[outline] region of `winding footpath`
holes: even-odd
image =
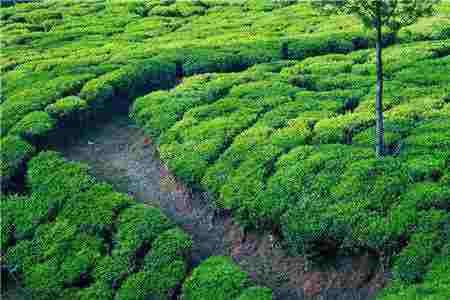
[[[124,115],[119,115],[108,121],[91,126],[87,132],[78,137],[52,145],[49,149],[61,151],[67,159],[87,162],[91,167],[93,175],[112,184],[118,192],[126,192],[134,197],[137,201],[160,207],[166,214],[193,237],[192,268],[208,257],[214,255],[229,255],[259,284],[272,288],[274,292],[274,299],[292,300],[311,299],[337,299],[371,299],[386,282],[385,274],[375,271],[368,256],[337,259],[334,267],[326,270],[305,272],[303,258],[288,256],[279,246],[277,238],[269,234],[245,233],[233,220],[229,214],[217,214],[205,194],[192,193],[172,176],[159,159],[157,149],[150,139]]]

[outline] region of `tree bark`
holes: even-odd
[[[384,144],[384,121],[382,101],[383,93],[383,76],[382,53],[382,37],[381,14],[380,8],[378,5],[377,10],[377,21],[376,28],[377,32],[376,47],[376,67],[377,71],[376,102],[376,116],[377,114],[376,123],[376,133],[377,137],[376,148],[376,155],[378,159],[384,156],[385,147]]]

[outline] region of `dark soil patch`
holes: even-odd
[[[226,213],[218,214],[204,193],[193,193],[176,179],[159,160],[157,148],[150,139],[125,116],[119,116],[101,124],[97,124],[81,136],[54,144],[49,148],[62,152],[68,159],[87,162],[92,168],[92,172],[98,179],[113,184],[116,190],[130,194],[138,201],[160,207],[167,215],[191,235],[194,241],[192,263],[194,267],[209,256],[216,255],[230,255],[259,284],[273,288],[275,299],[306,299],[308,295],[314,295],[324,299],[370,299],[386,284],[387,276],[371,267],[369,262],[372,258],[368,256],[339,258],[339,264],[326,271],[304,271],[304,260],[300,257],[290,257],[278,246],[277,237],[269,234],[244,233],[241,227],[233,221],[232,216]]]

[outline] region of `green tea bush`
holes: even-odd
[[[147,241],[151,242],[150,250],[145,256],[140,271],[131,275],[124,280],[118,292],[118,299],[144,299],[151,297],[162,299],[170,299],[174,294],[175,290],[186,275],[192,244],[192,240],[188,235],[178,228],[173,228],[163,231],[163,225],[157,223],[152,226],[159,226],[160,230],[155,227],[154,232],[158,230],[157,237],[151,238],[149,234]],[[108,272],[104,272],[112,267],[104,264],[106,270],[102,270],[100,274],[105,278],[105,274],[108,278],[107,282],[110,283],[112,278],[118,278],[120,275],[115,267],[112,274]],[[119,243],[118,251],[121,251],[123,246]],[[157,221],[154,216],[152,221]],[[123,273],[123,266],[120,268]],[[138,229],[140,232],[144,228]]]
[[[291,149],[296,147],[302,145],[308,144],[312,136],[312,131],[310,127],[310,122],[304,120],[303,115],[302,117],[288,121],[288,125],[286,128],[278,129],[274,134],[272,138],[272,143],[276,146],[278,146],[284,149]]]
[[[414,84],[420,86],[439,85],[443,85],[450,80],[450,78],[448,74],[450,69],[450,61],[448,57],[444,57],[439,59],[426,60],[420,61],[411,66],[400,71],[396,73],[394,78],[398,80],[400,79],[410,84]]]
[[[89,106],[96,107],[103,107],[103,103],[108,101],[113,97],[114,93],[113,87],[108,80],[111,75],[107,74],[89,81],[85,84],[80,92],[80,97],[86,101]]]
[[[9,97],[0,107],[3,118],[2,123],[2,135],[4,135],[29,113],[44,110],[46,106],[63,97],[77,93],[83,86],[86,81],[93,76],[90,74],[67,75],[58,77],[48,81],[41,86],[27,88]]]
[[[0,140],[0,145],[1,153],[0,164],[2,185],[5,186],[7,185],[9,180],[15,176],[20,174],[24,171],[24,167],[25,163],[35,152],[35,148],[30,144],[24,140],[16,136],[8,135]]]
[[[125,280],[118,292],[117,299],[146,299],[149,297],[160,299],[171,299],[175,293],[175,289],[179,286],[180,282],[184,279],[187,273],[186,263],[178,259],[169,262],[161,266],[150,271],[143,271],[133,274]]]
[[[2,218],[1,231],[2,229],[2,250],[4,250],[15,241],[32,237],[36,228],[39,224],[47,221],[49,217],[49,211],[46,200],[45,198],[33,195],[28,197],[26,196],[17,196],[13,195],[1,202]]]
[[[240,164],[238,168],[231,174],[230,179],[220,188],[220,195],[217,201],[218,207],[236,210],[237,216],[242,223],[259,224],[270,223],[271,220],[264,220],[267,214],[271,214],[271,207],[267,205],[259,197],[264,190],[266,178],[276,158],[282,153],[282,149],[271,145],[267,145],[259,148],[246,160]]]
[[[353,108],[358,104],[360,99],[365,95],[365,91],[349,90],[339,90],[315,92],[317,91],[301,91],[295,94],[295,101],[281,105],[263,116],[260,121],[263,122],[272,118],[274,119],[270,125],[274,127],[284,127],[280,124],[286,125],[285,123],[287,120],[302,116],[306,119],[310,119],[313,123],[320,119],[327,119],[331,117],[344,112]]]
[[[269,288],[259,287],[255,287],[257,286],[253,287],[250,287],[244,290],[241,295],[236,299],[239,300],[269,300],[273,299],[272,296],[272,292]]]
[[[161,60],[178,61],[182,66],[184,75],[191,75],[214,72],[232,72],[241,71],[256,64],[269,62],[282,59],[280,48],[281,46],[279,39],[269,39],[265,38],[252,41],[251,43],[246,42],[232,43],[228,43],[227,48],[219,48],[215,46],[216,42],[207,43],[200,46],[196,46],[182,47],[174,51],[167,52],[158,56]]]
[[[196,15],[203,15],[206,10],[203,6],[194,5],[194,3],[184,2],[178,2],[171,5],[167,6],[162,5],[153,7],[151,10],[151,15],[155,15],[167,17],[188,17]]]
[[[373,159],[355,162],[349,165],[340,182],[332,192],[337,198],[346,201],[357,199],[361,201],[365,199],[369,200],[374,210],[380,210],[384,212],[396,201],[398,196],[404,192],[406,187],[410,181],[408,174],[403,165],[398,161],[393,158],[387,158],[386,160],[380,161]]]
[[[172,228],[160,234],[152,243],[150,252],[144,257],[144,270],[154,272],[165,265],[170,263],[175,260],[180,259],[188,261],[192,246],[192,239],[184,232],[178,228]]]
[[[155,60],[147,60],[135,65],[126,66],[101,76],[88,82],[83,88],[80,93],[80,97],[86,100],[87,104],[95,109],[100,109],[112,101],[116,97],[123,97],[127,99],[133,99],[140,94],[150,91],[151,89],[162,88],[170,85],[175,79],[175,65],[171,64],[165,64]]]
[[[354,61],[350,53],[349,55],[341,54],[327,54],[325,55],[314,56],[306,58],[292,67],[284,69],[283,73],[290,76],[303,74],[330,75],[337,75],[341,73],[347,73],[351,71]]]
[[[27,179],[31,192],[29,196],[9,196],[1,202],[2,220],[1,232],[2,236],[1,249],[6,259],[5,264],[10,272],[16,272],[23,281],[24,285],[34,298],[40,299],[76,297],[74,299],[113,299],[115,293],[119,299],[140,299],[145,296],[153,296],[169,300],[186,275],[192,246],[192,241],[188,235],[175,226],[159,209],[141,204],[134,205],[128,195],[114,192],[109,184],[103,183],[94,184],[93,178],[88,175],[88,167],[84,164],[67,161],[56,152],[46,151],[37,155],[29,162]]]
[[[25,20],[29,23],[41,24],[45,21],[51,19],[62,19],[63,17],[64,16],[60,13],[62,12],[54,11],[50,11],[46,9],[36,9],[25,15]]]
[[[12,272],[20,274],[25,270],[27,264],[33,263],[32,247],[33,243],[29,240],[23,240],[19,242],[14,246],[9,248],[7,251],[5,256],[8,267],[11,273]]]
[[[420,19],[417,23],[401,29],[398,34],[398,38],[399,42],[409,42],[432,39],[433,40],[440,40],[448,38],[448,34],[450,26],[448,19],[443,16],[435,16],[433,17]]]
[[[25,284],[31,291],[32,297],[35,299],[51,299],[57,298],[60,293],[62,293],[63,287],[63,279],[54,275],[58,273],[58,265],[55,260],[48,260],[48,261],[33,265],[26,270],[27,275],[25,280]]]
[[[442,41],[438,41],[434,42],[420,42],[409,44],[397,44],[385,49],[383,56],[384,64],[384,71],[387,77],[398,77],[399,81],[409,82],[403,78],[397,75],[398,73],[417,66],[421,66],[425,67],[426,62],[433,64],[437,64],[439,62],[433,62],[428,59],[435,57],[435,52],[440,50],[443,46]],[[372,67],[376,60],[376,56],[373,50],[368,57],[366,63],[366,67],[372,66],[370,69],[370,74],[375,75],[375,69]]]
[[[349,89],[364,90],[368,91],[370,87],[372,87],[375,82],[373,78],[368,77],[364,76],[353,75],[343,74],[333,76],[332,78],[324,76],[318,77],[313,84],[313,89],[319,91],[333,90],[340,89],[346,90]]]
[[[427,154],[431,151],[438,153],[443,153],[443,157],[447,157],[447,150],[450,144],[450,132],[448,122],[448,118],[432,120],[427,122],[423,122],[411,131],[410,135],[403,141],[402,145],[403,149],[400,156],[407,157],[413,155],[420,155]]]
[[[114,290],[107,286],[101,283],[96,282],[92,284],[89,287],[81,289],[77,289],[77,292],[75,297],[77,297],[81,300],[110,300],[114,299]],[[67,298],[70,299],[74,299],[72,298]]]
[[[60,211],[71,197],[87,189],[94,184],[94,178],[89,173],[89,168],[86,164],[75,162],[70,162],[64,159],[59,153],[51,151],[46,151],[40,153],[31,160],[28,165],[27,178],[27,183],[36,198],[40,198],[42,202],[46,204],[48,209],[53,210]]]
[[[101,240],[91,236],[81,234],[80,236],[76,229],[64,220],[58,220],[54,223],[41,225],[36,232],[35,236],[31,242],[29,256],[23,258],[18,264],[22,263],[24,282],[29,290],[36,299],[46,299],[49,297],[57,297],[61,293],[64,286],[68,286],[82,284],[101,255],[103,247]],[[8,262],[14,263],[14,260]]]
[[[116,299],[131,300],[145,299],[149,295],[149,291],[146,287],[152,282],[148,279],[148,275],[144,272],[138,272],[130,275],[122,285],[117,294]]]
[[[212,297],[216,299],[236,299],[243,290],[251,285],[249,275],[240,270],[238,266],[234,264],[229,257],[213,256],[204,261],[201,265],[194,269],[190,277],[184,282],[182,290],[182,299],[187,300],[196,299],[208,299]]]
[[[50,132],[56,128],[56,120],[47,113],[42,111],[36,111],[28,114],[20,121],[10,130],[10,134],[18,135],[27,140],[35,144],[50,134]]]
[[[229,91],[228,96],[211,104],[203,105],[193,109],[184,115],[183,119],[165,133],[160,139],[161,158],[167,163],[169,167],[177,176],[190,183],[198,182],[202,177],[209,163],[221,154],[223,147],[231,143],[235,136],[255,122],[259,116],[291,100],[297,89],[283,82],[278,83],[265,81],[258,81],[238,85]],[[202,137],[201,141],[197,137]]]
[[[407,166],[410,175],[414,181],[419,181],[431,179],[432,180],[436,180],[443,175],[446,165],[450,158],[450,154],[445,152],[437,151],[435,153],[416,156],[412,156],[407,159],[405,163]]]
[[[159,136],[162,132],[167,130],[179,120],[180,120],[185,112],[199,105],[210,103],[215,101],[226,93],[235,82],[233,76],[225,75],[218,76],[212,75],[199,75],[186,80],[183,84],[173,90],[166,92],[159,91],[137,99],[133,105],[131,116],[136,122],[145,128],[147,133],[154,137]]]
[[[416,109],[420,106],[411,106],[411,101],[415,101],[417,99],[433,99],[435,100],[442,97],[442,86],[440,90],[433,86],[420,88],[416,86],[407,85],[405,82],[393,81],[386,81],[385,84],[383,108],[387,112],[386,118],[390,118],[390,110],[404,104],[403,108],[408,107],[411,109]],[[355,112],[369,112],[373,114],[375,113],[375,104],[373,100],[375,96],[375,89],[372,89],[366,96],[362,97],[358,107],[356,107]]]
[[[296,245],[293,251],[299,253],[314,253],[321,245],[332,244],[342,244],[346,247],[366,247],[377,250],[390,246],[383,227],[386,223],[382,218],[389,210],[389,208],[398,203],[398,198],[404,191],[408,183],[408,177],[406,172],[399,162],[394,159],[388,159],[381,161],[370,159],[362,150],[361,155],[362,160],[355,159],[349,154],[347,166],[340,169],[332,166],[331,171],[341,175],[336,180],[332,173],[329,178],[326,169],[324,179],[331,178],[334,182],[327,183],[328,188],[323,191],[313,189],[313,192],[305,193],[302,200],[292,209],[287,211],[282,220],[284,235],[290,245]],[[319,187],[324,186],[321,179]],[[302,183],[302,185],[308,186],[308,182]],[[381,229],[376,227],[381,225]]]
[[[252,150],[268,144],[268,140],[273,133],[273,129],[263,126],[256,126],[244,131],[235,138],[232,145],[223,153],[215,163],[208,168],[202,180],[202,185],[211,193],[217,197],[219,194],[221,188],[229,179],[232,174],[236,173],[236,169],[239,168],[240,164],[251,157],[253,154]],[[257,158],[257,154],[253,156]]]
[[[122,284],[118,292],[118,299],[144,299],[148,297],[155,297],[159,299],[170,299],[174,294],[175,290],[187,274],[188,259],[192,245],[192,239],[185,233],[177,228],[172,228],[160,234],[151,244],[151,248],[144,258],[142,270],[129,276]]]
[[[446,223],[448,227],[449,218],[448,214],[442,211],[431,209],[431,210],[421,212],[419,217],[422,221],[419,225],[416,233],[413,234],[407,246],[401,251],[399,255],[395,257],[393,269],[394,276],[408,283],[414,283],[422,279],[428,269],[428,265],[433,260],[431,259],[439,254],[440,247],[444,244],[445,237],[441,231]]]
[[[98,183],[93,185],[83,193],[80,193],[71,198],[69,202],[64,207],[59,215],[60,217],[67,218],[73,224],[88,231],[93,230],[101,233],[111,231],[115,217],[119,214],[120,210],[134,203],[130,197],[122,193],[114,192],[111,185],[104,183]]]
[[[320,144],[333,143],[351,143],[354,135],[374,125],[375,121],[375,116],[367,113],[349,113],[351,114],[340,115],[336,117],[322,120],[319,121],[316,125],[313,132],[314,134],[312,139],[314,143]]]
[[[185,263],[180,260],[175,260],[152,272],[143,271],[133,274],[126,279],[117,293],[117,299],[124,299],[128,300],[135,299],[145,299],[149,298],[164,299],[171,299],[175,293],[175,290],[180,283],[184,278],[187,271]]]
[[[53,118],[66,120],[71,119],[77,119],[81,118],[87,109],[87,105],[86,101],[78,97],[74,96],[70,96],[61,99],[52,104],[48,105],[46,108],[46,112],[50,114]]]
[[[450,285],[449,276],[448,276],[450,268],[449,250],[449,244],[448,241],[441,254],[434,257],[428,268],[429,270],[424,277],[423,281],[415,284],[407,284],[398,279],[393,281],[384,291],[382,291],[377,299],[384,300],[393,300],[401,298],[402,299],[412,300],[416,299],[435,300],[445,299],[447,296],[447,292]]]
[[[129,255],[132,260],[135,255],[145,255],[145,253],[138,253],[142,251],[146,252],[149,248],[154,239],[166,230],[174,227],[174,225],[159,209],[142,204],[138,204],[126,209],[118,216],[117,234],[114,238],[117,244],[117,250],[126,255]]]
[[[352,41],[358,38],[365,38],[363,33],[353,33],[329,34],[319,34],[311,35],[306,39],[300,39],[292,41],[288,43],[289,54],[288,55],[289,59],[295,59],[300,60],[312,56],[330,53],[347,53],[355,49],[354,45]]]
[[[358,146],[373,147],[376,143],[376,127],[371,127],[355,135],[352,139],[352,144]],[[385,145],[387,149],[393,149],[402,138],[401,133],[391,128],[390,124],[398,125],[395,123],[390,123],[386,122],[388,126],[385,127],[384,137]]]
[[[127,277],[132,271],[131,266],[130,266],[126,257],[121,255],[117,251],[113,251],[111,255],[104,256],[101,260],[98,261],[93,272],[93,276],[97,284],[104,286],[111,290],[119,285],[123,279]]]
[[[434,182],[424,181],[410,186],[406,192],[402,196],[405,202],[409,203],[417,209],[424,210],[428,210],[432,208],[439,208],[444,209],[448,208],[450,199],[449,201],[450,190],[448,186],[444,186],[438,183]]]
[[[202,122],[197,126],[192,128],[186,135],[186,137],[182,144],[176,142],[161,145],[160,149],[161,157],[167,164],[170,169],[174,172],[176,176],[188,183],[194,183],[200,179],[205,171],[209,161],[218,155],[221,151],[224,145],[229,144],[231,139],[256,120],[258,111],[254,109],[249,108],[227,114],[209,121]],[[188,122],[189,118],[185,118],[182,122]],[[196,139],[201,136],[204,137],[200,140]]]
[[[95,236],[83,233],[75,226],[71,224],[67,219],[61,218],[57,218],[55,222],[40,225],[37,230],[33,239],[33,254],[38,262],[50,259],[56,261],[60,264],[67,260],[72,255],[88,255],[93,260],[97,259],[104,250],[104,246],[102,240]]]

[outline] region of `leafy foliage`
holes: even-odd
[[[86,165],[65,160],[58,152],[46,151],[35,156],[28,164],[27,180],[32,194],[25,196],[10,195],[0,203],[2,216],[1,233],[1,250],[5,257],[5,266],[20,277],[33,299],[66,298],[74,297],[78,299],[113,299],[115,294],[121,299],[139,299],[139,292],[160,297],[160,299],[170,299],[173,292],[186,276],[192,243],[190,237],[178,228],[157,208],[134,203],[128,195],[116,193],[108,183],[94,183]],[[137,289],[145,282],[146,289]]]
[[[242,271],[228,257],[214,256],[204,261],[202,264],[193,271],[191,276],[184,282],[182,292],[182,297],[187,300],[194,299],[207,299],[214,296],[217,299],[236,299],[245,288],[250,286],[250,280],[248,275]]]
[[[1,174],[2,184],[5,184],[14,176],[21,173],[24,163],[27,160],[32,156],[35,151],[35,149],[32,145],[20,138],[16,136],[8,135],[0,140],[1,156],[0,162],[1,170]]]
[[[395,31],[398,31],[401,27],[411,25],[417,22],[418,18],[430,15],[435,12],[435,5],[439,4],[441,0],[427,0],[418,2],[414,1],[400,0],[385,1],[375,0],[365,0],[361,1],[353,0],[336,1],[332,2],[326,0],[324,1],[315,1],[311,4],[329,11],[335,9],[351,14],[356,14],[363,22],[366,27],[376,27],[378,13],[381,17],[381,25],[386,26]]]
[[[374,39],[353,15],[322,16],[304,1],[201,1],[190,2],[176,1],[50,1],[1,8],[1,33],[4,38],[1,57],[2,87],[0,110],[2,117],[2,183],[24,172],[23,165],[34,153],[35,136],[44,139],[51,130],[58,130],[63,121],[87,113],[94,119],[102,113],[135,99],[129,115],[158,142],[163,160],[178,177],[213,194],[216,206],[231,209],[242,225],[282,230],[287,248],[296,254],[316,254],[325,249],[355,252],[365,248],[392,256],[395,284],[386,299],[442,299],[447,288],[448,248],[447,226],[449,163],[448,42],[448,5],[441,4],[433,17],[421,18],[436,1],[383,1],[383,9],[392,16],[381,19],[386,29],[397,31],[399,44],[385,49],[386,92],[384,105],[389,151],[394,157],[377,164],[372,158],[374,132],[373,80],[375,55],[365,48],[374,46]],[[86,165],[66,161],[53,152],[43,152],[28,164],[27,184],[31,194],[5,197],[2,203],[2,254],[7,253],[7,262],[21,274],[37,298],[86,299],[140,298],[150,295],[167,299],[186,274],[190,240],[156,208],[130,203],[128,196],[116,194],[106,184],[95,184]],[[223,257],[194,271],[184,290],[189,297],[198,295],[250,298],[269,297],[269,290],[248,287],[248,278]],[[359,12],[368,28],[375,25],[367,15],[377,1],[336,1],[327,3],[346,4],[345,13]],[[386,35],[384,46],[393,43],[392,36]],[[195,287],[195,282],[211,283],[203,288]],[[79,252],[80,241],[85,239],[84,252]],[[135,289],[146,285],[141,295]],[[31,144],[10,132],[31,140]],[[62,236],[53,242],[51,234]],[[84,279],[87,287],[77,287]]]

